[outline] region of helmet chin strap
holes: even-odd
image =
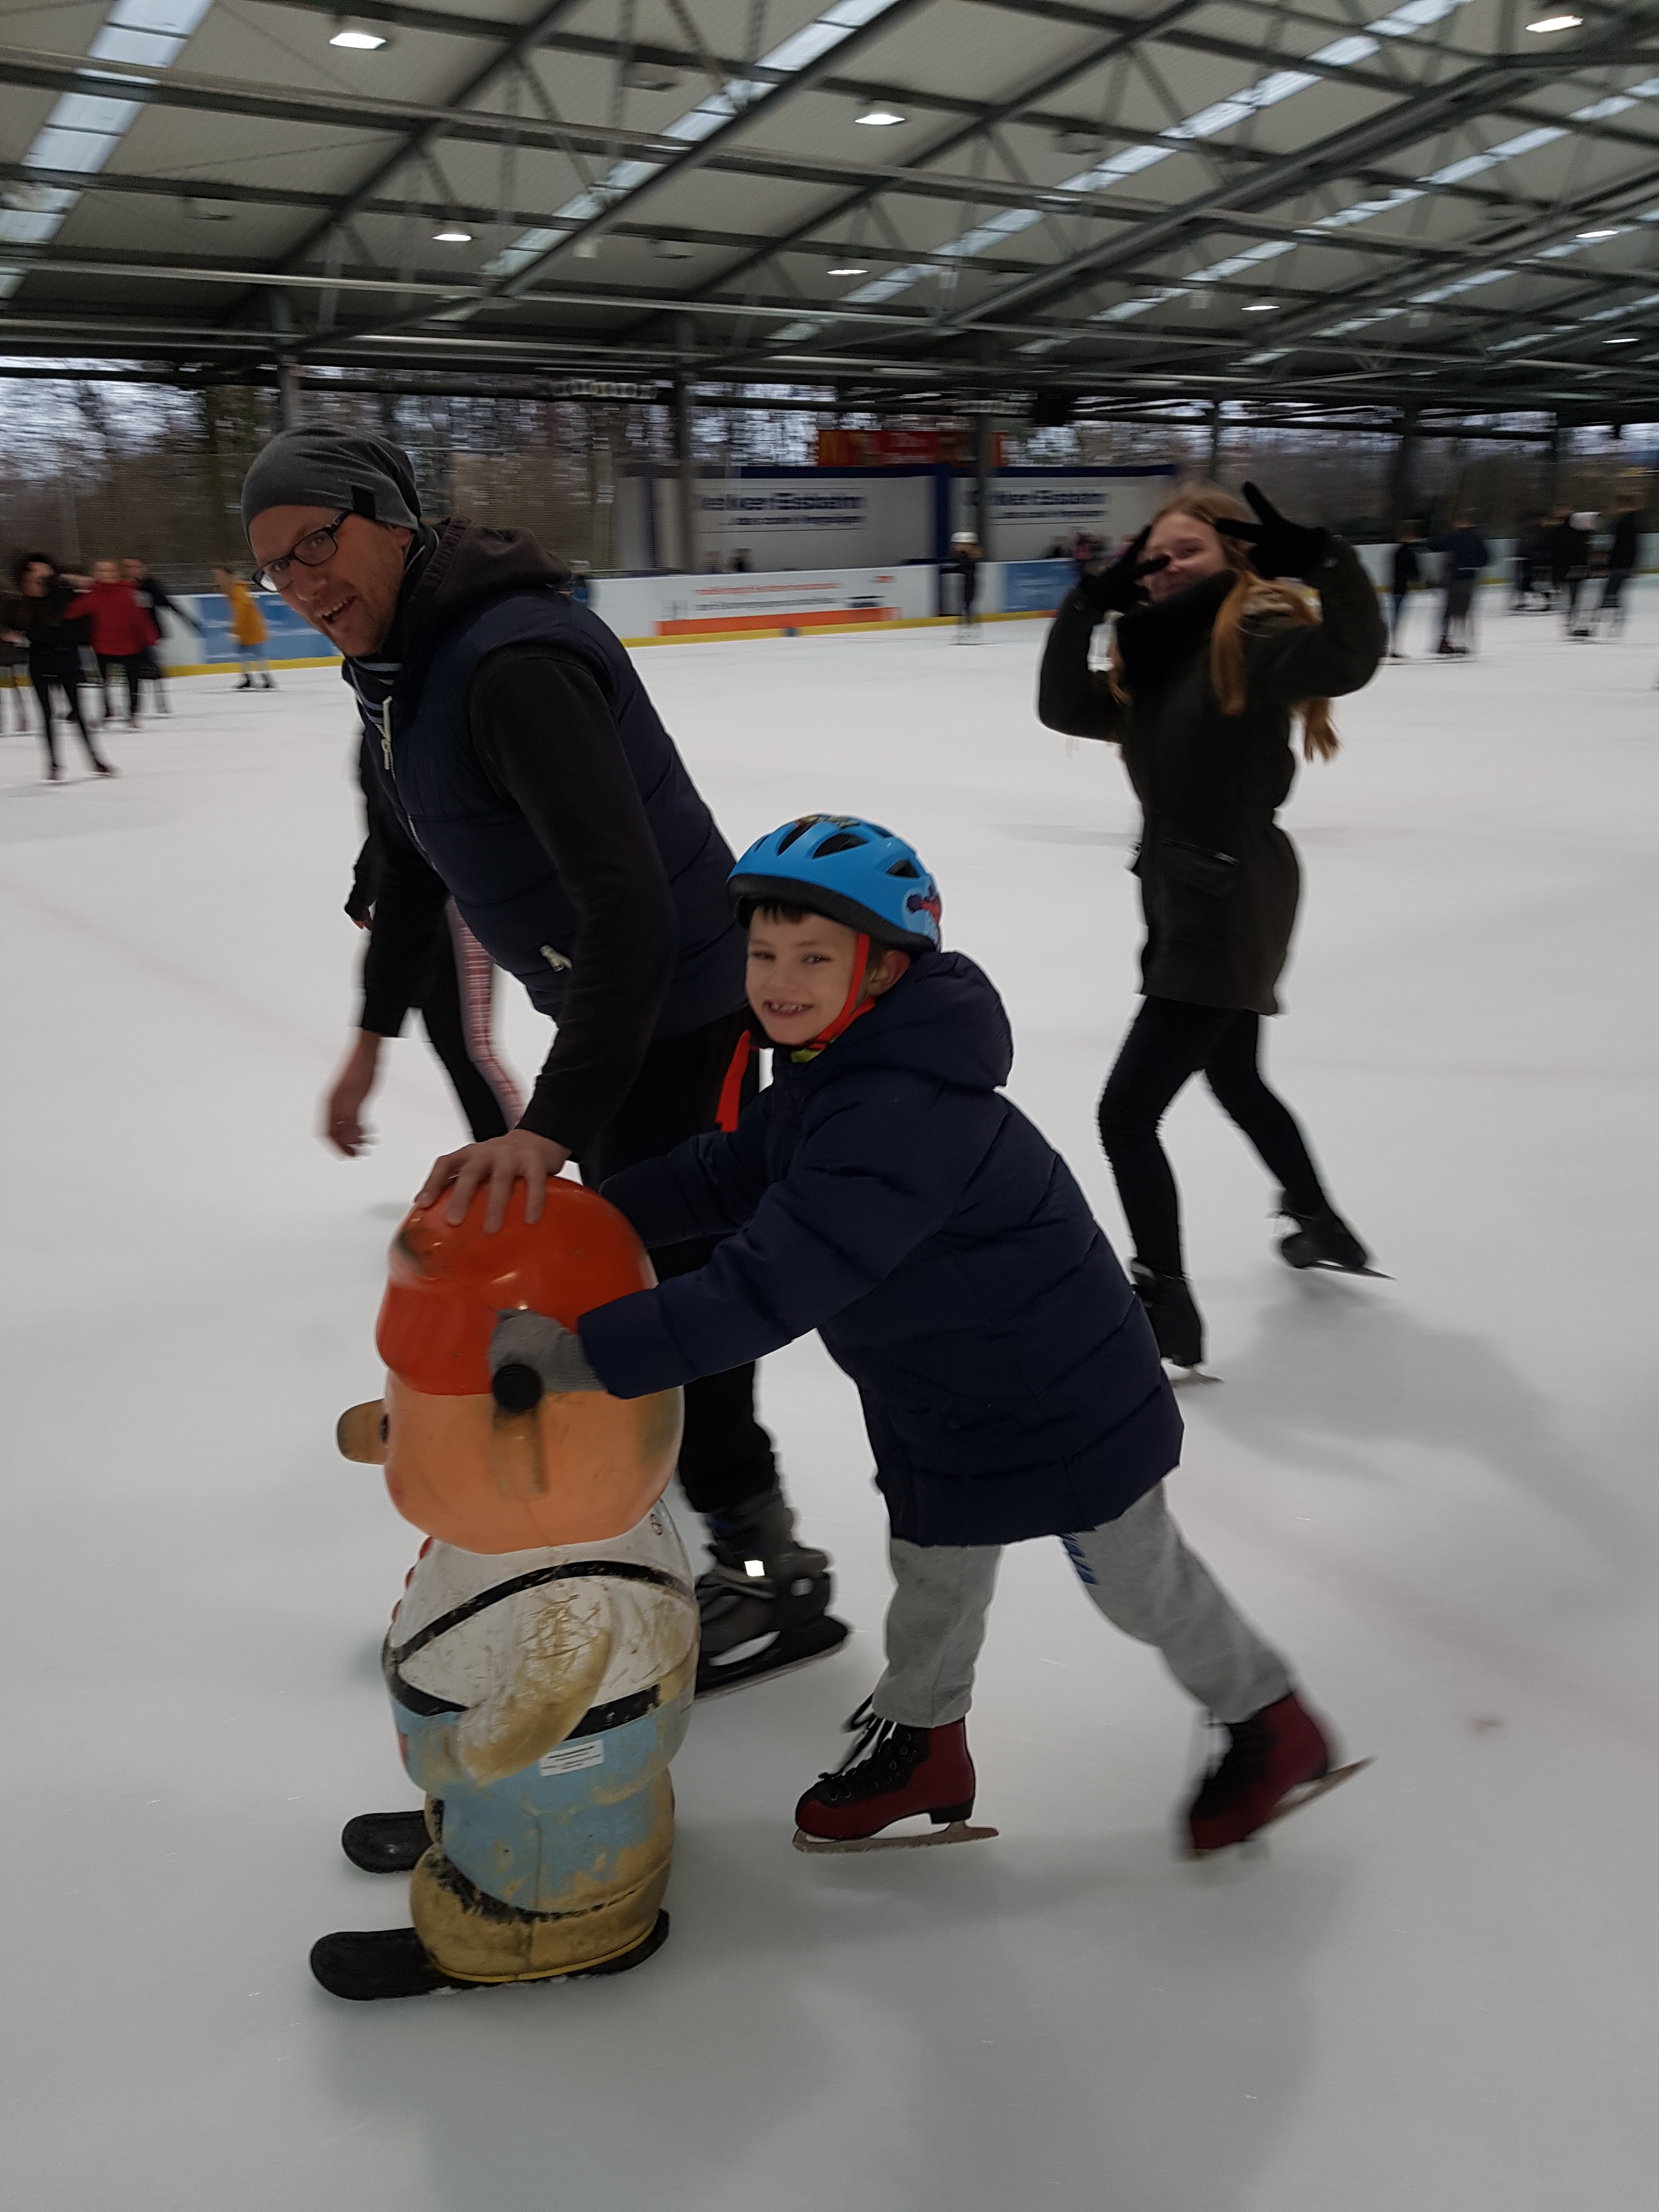
[[[840,1036],[860,1013],[867,1010],[871,1002],[861,998],[871,952],[871,938],[861,931],[857,937],[854,960],[848,994],[838,1013],[820,1034],[811,1041],[811,1050],[821,1050]]]
[[[876,1001],[873,996],[862,996],[870,963],[872,940],[866,933],[859,933],[848,992],[836,1017],[806,1046],[796,1048],[792,1056],[799,1060],[813,1058],[840,1036],[857,1019],[872,1010]],[[900,953],[896,956],[902,963],[897,973],[902,975],[910,966],[910,956]]]

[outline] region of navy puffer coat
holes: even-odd
[[[589,1312],[580,1330],[591,1365],[615,1395],[634,1397],[732,1368],[817,1328],[833,1358],[856,1382],[895,1534],[922,1546],[988,1545],[1089,1529],[1117,1517],[1177,1463],[1182,1426],[1145,1315],[1068,1169],[1033,1125],[998,1091],[1012,1068],[1012,1036],[999,996],[983,972],[959,953],[929,953],[818,1058],[798,1066],[779,1053],[774,1079],[730,1134],[705,1134],[607,1180],[603,1194],[629,1217],[649,1247],[725,1236],[708,1266]]]

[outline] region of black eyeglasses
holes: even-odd
[[[289,551],[254,570],[252,580],[257,587],[268,592],[279,592],[286,582],[294,562],[310,568],[325,564],[337,550],[338,532],[353,510],[344,509],[337,514],[331,523],[305,535]]]

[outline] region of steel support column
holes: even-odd
[[[996,557],[993,544],[994,433],[990,416],[983,413],[975,416],[974,459],[975,489],[975,527],[981,556],[988,560]]]
[[[676,368],[673,381],[678,551],[682,570],[688,574],[696,573],[698,562],[696,504],[696,478],[693,444],[693,417],[689,372],[684,363]],[[693,342],[689,318],[680,318],[678,333],[682,348],[689,350]]]
[[[1389,518],[1391,527],[1395,532],[1412,514],[1413,486],[1419,410],[1413,405],[1402,410],[1401,428],[1390,472]]]

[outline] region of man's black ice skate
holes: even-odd
[[[1181,1368],[1194,1371],[1201,1366],[1205,1354],[1204,1322],[1184,1275],[1158,1275],[1138,1259],[1131,1261],[1129,1269],[1132,1283],[1152,1324],[1161,1358]]]
[[[362,1869],[376,1874],[410,1873],[433,1840],[424,1812],[417,1809],[357,1815],[347,1822],[341,1836],[342,1849],[349,1860]]]
[[[793,1514],[775,1487],[736,1508],[708,1517],[714,1563],[696,1583],[702,1627],[696,1693],[708,1695],[781,1672],[834,1650],[848,1638],[850,1630],[827,1612],[834,1585],[826,1553],[800,1546],[795,1540]]]
[[[413,1928],[373,1931],[342,1931],[320,1938],[309,1954],[312,1972],[322,1987],[338,1998],[362,2002],[421,1996],[444,1990],[516,1986],[520,1981],[578,1981],[623,1973],[650,1958],[664,1943],[671,1928],[668,1913],[660,1911],[649,1934],[629,1952],[598,1966],[561,1974],[527,1976],[501,1982],[477,1983],[447,1975],[431,1960]]]
[[[1313,1212],[1297,1212],[1281,1196],[1279,1212],[1297,1222],[1296,1229],[1279,1242],[1279,1251],[1288,1265],[1296,1269],[1323,1268],[1369,1276],[1378,1276],[1368,1249],[1328,1204]]]

